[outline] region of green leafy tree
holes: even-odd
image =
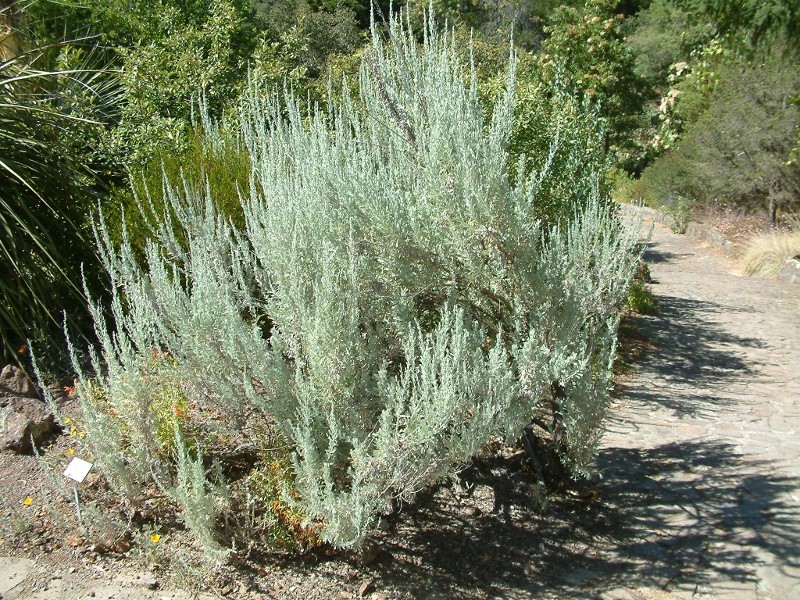
[[[650,85],[661,87],[667,85],[672,65],[684,61],[689,61],[693,51],[716,34],[716,30],[707,19],[698,19],[696,15],[683,8],[673,0],[654,0],[647,8],[638,13],[629,21],[629,32],[625,41],[635,59],[634,65],[637,72],[648,80]]]
[[[720,34],[732,36],[731,42],[735,44],[746,44],[752,47],[764,43],[769,43],[779,37],[784,38],[796,51],[800,44],[800,0],[675,0],[692,12],[712,21]]]
[[[177,9],[165,7],[158,17],[163,36],[143,41],[130,48],[119,48],[122,63],[120,79],[125,94],[119,122],[106,140],[109,154],[120,158],[125,165],[143,166],[158,154],[159,147],[165,145],[180,152],[188,148],[188,136],[192,105],[203,94],[214,112],[220,111],[225,102],[234,98],[246,69],[246,59],[251,49],[243,46],[239,39],[245,35],[246,22],[234,3],[229,0],[213,0],[207,4],[207,11],[199,24],[187,23],[184,15]]]
[[[543,46],[540,63],[547,81],[559,81],[579,97],[597,106],[600,116],[604,119],[607,132],[607,146],[617,161],[624,162],[632,150],[632,134],[639,125],[639,117],[647,97],[644,82],[634,69],[634,58],[624,41],[623,25],[625,18],[623,14],[615,12],[616,4],[613,0],[589,0],[582,8],[564,6],[554,12],[546,31],[549,35]]]
[[[41,0],[33,5],[42,38],[57,36],[59,29],[84,30],[101,41],[108,60],[116,66],[122,93],[119,116],[102,140],[106,156],[117,162],[118,167],[142,167],[156,156],[160,146],[168,146],[180,152],[188,148],[191,106],[203,92],[211,109],[215,114],[236,97],[247,69],[248,60],[257,42],[257,36],[250,18],[250,6],[245,0],[184,0],[179,2],[134,0],[90,0],[86,2]]]
[[[660,159],[644,172],[641,182],[648,194],[663,200],[671,196],[683,195],[701,204],[717,203],[751,209],[768,209],[770,221],[775,223],[777,207],[795,208],[800,190],[800,170],[787,159],[796,140],[800,117],[797,106],[789,102],[800,85],[800,76],[789,55],[777,48],[762,51],[759,61],[750,62],[745,56],[730,56],[715,67],[715,81],[700,114],[689,124],[674,150]],[[678,106],[684,100],[679,95]]]

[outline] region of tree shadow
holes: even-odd
[[[764,343],[759,339],[732,334],[717,323],[715,316],[731,313],[731,307],[708,301],[668,296],[658,296],[659,313],[654,316],[634,316],[632,323],[650,343],[652,348],[641,368],[651,374],[652,385],[634,389],[623,386],[625,399],[670,409],[677,417],[694,416],[730,405],[731,395],[725,393],[725,387],[743,380],[754,381],[760,374],[746,358],[746,349],[764,349]]]
[[[495,511],[466,518],[463,507],[471,502],[444,486],[420,496],[415,504],[399,515],[394,532],[385,534],[380,542],[389,552],[369,570],[379,586],[416,597],[585,597],[623,586],[702,591],[715,581],[755,587],[757,567],[765,550],[782,566],[799,567],[797,549],[800,545],[800,508],[786,498],[799,482],[783,477],[768,475],[769,465],[737,456],[732,446],[717,442],[692,441],[662,445],[649,450],[610,448],[600,453],[597,463],[604,479],[551,498],[544,511],[534,504],[535,479],[525,466],[522,457],[478,463],[463,473],[466,484],[494,490]]]
[[[689,253],[677,253],[661,250],[657,250],[652,242],[646,244],[642,259],[647,263],[650,264],[673,263],[683,259],[692,257],[693,255]]]

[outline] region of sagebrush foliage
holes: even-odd
[[[359,546],[391,498],[405,499],[461,466],[495,435],[518,435],[535,417],[572,476],[584,474],[601,435],[618,320],[616,314],[638,260],[635,233],[620,226],[589,173],[569,202],[578,208],[566,225],[544,228],[537,219],[537,196],[551,179],[586,172],[576,160],[536,158],[542,170],[526,173],[518,166],[512,183],[506,158],[513,115],[514,61],[512,56],[506,89],[487,122],[483,116],[474,75],[466,87],[452,38],[426,23],[423,44],[416,43],[408,25],[394,17],[386,43],[376,31],[361,65],[359,95],[332,102],[328,112],[304,111],[290,93],[279,99],[253,85],[241,108],[241,138],[252,165],[250,192],[242,199],[245,227],[239,230],[217,212],[209,194],[167,188],[168,209],[153,229],[142,267],[127,240],[115,247],[103,222],[98,229],[99,247],[115,291],[110,315],[93,306],[101,350],[93,359],[96,380],[84,376],[77,387],[98,461],[118,488],[132,497],[154,477],[184,506],[187,521],[217,558],[223,554],[214,539],[214,518],[198,518],[198,510],[222,511],[219,481],[206,481],[199,453],[186,451],[176,426],[176,454],[167,457],[153,434],[154,383],[165,379],[207,418],[224,414],[231,424],[254,407],[275,424],[294,451],[294,489],[282,499],[295,505],[325,540],[339,547]],[[161,378],[143,377],[143,363],[162,352],[172,358],[160,362]]]

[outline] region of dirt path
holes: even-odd
[[[338,554],[288,560],[265,556],[263,564],[228,571],[226,583],[212,586],[215,592],[234,598],[457,598],[599,598],[603,600],[665,600],[679,598],[781,599],[800,597],[800,285],[738,276],[733,264],[697,242],[656,225],[647,254],[661,313],[636,320],[654,345],[613,403],[609,427],[597,464],[603,480],[584,489],[550,498],[544,511],[537,502],[525,454],[481,462],[462,473],[461,485],[442,485],[389,519],[377,536],[378,556],[366,565],[357,557]],[[74,598],[189,598],[163,572],[156,579],[148,567],[125,556],[109,558],[53,541],[54,551],[25,553],[28,559],[0,557],[0,597],[63,600]],[[35,460],[5,458],[0,472],[19,477],[22,468],[35,478]]]
[[[622,561],[627,586],[669,590],[682,597],[700,594],[724,598],[800,598],[800,294],[800,285],[738,276],[732,263],[687,237],[675,235],[664,226],[656,225],[645,258],[650,264],[660,308],[658,316],[640,319],[638,323],[655,345],[616,404],[599,462],[605,476],[610,510],[618,510],[615,520],[626,525],[608,538],[613,551],[604,553],[604,561]]]

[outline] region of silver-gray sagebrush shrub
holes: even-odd
[[[405,499],[461,467],[494,436],[516,436],[534,420],[542,424],[562,463],[574,477],[585,473],[601,435],[618,321],[617,311],[636,265],[635,233],[621,226],[591,180],[582,183],[573,218],[556,229],[544,230],[535,217],[537,193],[545,180],[584,171],[562,159],[555,171],[545,155],[526,163],[544,165],[543,170],[508,178],[507,147],[512,123],[515,63],[512,56],[506,91],[487,122],[482,115],[474,73],[457,62],[453,38],[437,32],[429,20],[420,45],[400,18],[394,17],[386,41],[375,30],[361,66],[359,94],[322,109],[303,111],[291,94],[280,98],[252,85],[241,104],[239,131],[253,164],[250,190],[242,199],[247,226],[240,232],[217,213],[212,198],[187,190],[167,190],[170,209],[154,227],[144,266],[138,263],[127,241],[114,248],[102,221],[98,228],[99,247],[114,290],[110,310],[92,306],[101,348],[92,354],[95,376],[81,378],[77,387],[98,461],[113,486],[133,501],[141,489],[155,481],[181,505],[187,522],[216,559],[226,551],[215,536],[215,519],[227,508],[219,475],[208,481],[200,450],[189,448],[177,422],[171,453],[152,433],[159,428],[158,387],[166,381],[185,404],[234,428],[252,410],[275,424],[294,451],[294,489],[282,500],[296,504],[325,541],[339,547],[359,547],[390,499]]]

